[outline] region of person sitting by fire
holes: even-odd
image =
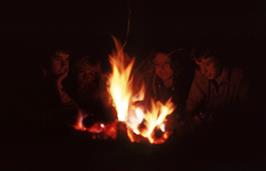
[[[185,60],[184,52],[180,53],[178,53],[175,57],[173,54],[161,52],[157,52],[159,53],[156,53],[153,59],[154,73],[155,73],[153,81],[152,89],[153,95],[156,99],[161,101],[164,102],[171,97],[173,98],[173,99],[180,108],[184,107],[185,101],[188,91],[190,79],[186,78],[188,76],[185,74],[189,74],[188,69],[189,69],[187,64]],[[185,50],[181,50],[179,51],[183,51]]]
[[[45,61],[42,67],[43,79],[42,87],[40,91],[42,93],[41,98],[42,108],[44,109],[42,118],[43,122],[44,133],[50,134],[47,136],[56,136],[66,134],[69,127],[68,125],[73,121],[73,101],[69,94],[67,89],[68,81],[67,77],[68,77],[70,65],[69,61],[70,59],[70,51],[63,49],[57,49],[46,57]]]
[[[207,48],[200,48],[198,49],[193,49],[192,54],[193,60],[198,67],[198,68],[195,72],[194,77],[186,103],[186,112],[188,117],[191,122],[192,127],[199,125],[214,125],[210,123],[222,122],[226,120],[228,121],[228,114],[231,120],[235,120],[233,118],[237,116],[241,107],[244,111],[244,105],[248,98],[248,81],[241,69],[227,65],[226,65],[215,51]]]
[[[103,73],[101,65],[101,61],[99,59],[87,56],[85,56],[77,60],[75,67],[75,88],[73,97],[79,108],[83,112],[87,115],[83,123],[87,127],[91,126],[96,123],[106,123],[110,122],[114,120],[112,112],[113,108],[112,109],[110,98],[108,95],[106,87],[106,78],[107,80],[106,74]]]
[[[174,114],[170,119],[173,123],[169,124],[177,128],[177,125],[180,125],[183,119],[183,116],[185,104],[185,100],[190,86],[193,68],[190,67],[188,57],[187,59],[186,50],[182,49],[177,50],[179,51],[174,51],[169,53],[161,52],[156,52],[154,56],[152,56],[152,72],[147,72],[150,73],[147,77],[151,77],[145,80],[149,80],[147,84],[150,90],[149,94],[151,95],[151,98],[153,98],[164,103],[171,97],[176,107]]]
[[[101,69],[101,64],[99,60],[86,56],[78,59],[73,68],[71,78],[67,80],[70,66],[69,64],[70,54],[68,51],[59,49],[55,53],[51,55],[47,64],[43,69],[43,71],[45,78],[45,87],[43,90],[45,98],[43,100],[47,110],[45,118],[45,127],[49,128],[52,133],[59,134],[70,133],[77,123],[80,117],[84,117],[82,123],[84,127],[89,128],[92,132],[97,134],[103,131],[102,123],[108,122],[113,120],[112,113],[106,113],[113,109],[108,100],[105,84],[105,76]],[[70,82],[67,87],[67,81]]]

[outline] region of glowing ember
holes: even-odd
[[[72,127],[77,130],[90,133],[90,134],[99,135],[98,137],[105,139],[109,138],[114,139],[117,137],[117,123],[115,122],[107,124],[102,123],[98,122],[95,123],[88,127],[87,128],[84,124],[84,120],[89,116],[80,110],[78,114],[79,115],[76,124]]]

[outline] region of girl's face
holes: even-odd
[[[165,54],[161,54],[157,55],[154,59],[153,62],[155,66],[155,72],[158,77],[163,81],[165,81],[169,79],[173,76],[173,71],[170,64],[170,60],[168,56]]]

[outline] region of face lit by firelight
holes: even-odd
[[[51,69],[52,73],[56,76],[58,76],[68,73],[69,69],[69,61],[70,55],[67,53],[63,52],[59,52],[52,58],[51,63]]]
[[[153,60],[153,61],[155,68],[155,73],[162,81],[166,81],[173,77],[173,71],[170,64],[170,59],[167,55],[167,54],[162,53],[158,53]]]
[[[200,73],[207,78],[207,79],[212,80],[217,78],[221,71],[221,65],[219,61],[214,57],[206,57],[202,56],[204,57],[200,57],[197,59],[195,59],[195,63],[198,65]]]

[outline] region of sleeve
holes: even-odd
[[[191,114],[196,113],[200,106],[201,106],[204,99],[206,95],[206,89],[208,84],[208,80],[203,77],[200,73],[199,71],[195,71],[194,79],[193,79],[188,96],[186,102],[186,107],[185,109],[186,113]]]

